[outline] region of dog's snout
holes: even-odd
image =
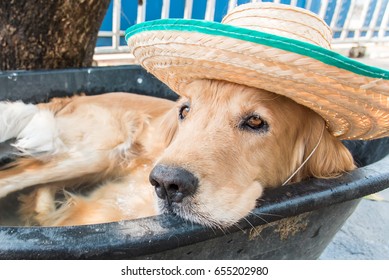
[[[151,172],[149,178],[150,182],[155,188],[156,193],[159,198],[167,200],[170,205],[173,201],[178,203],[182,202],[183,198],[192,194],[194,194],[198,186],[198,181],[197,177],[187,170],[182,168],[164,165],[156,165]]]

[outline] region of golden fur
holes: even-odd
[[[26,224],[53,225],[74,225],[96,223],[138,218],[157,214],[164,211],[172,211],[186,219],[209,226],[225,227],[233,224],[250,213],[264,188],[279,187],[299,167],[319,142],[317,150],[290,182],[297,182],[310,177],[329,178],[355,168],[352,157],[346,148],[326,130],[321,137],[325,120],[309,109],[281,96],[262,90],[220,81],[199,80],[189,84],[178,102],[123,93],[113,93],[96,96],[81,96],[65,99],[55,99],[49,103],[39,105],[39,109],[53,111],[58,129],[59,149],[54,153],[22,158],[0,171],[0,196],[35,185],[32,192],[22,197],[21,214]],[[187,196],[180,202],[174,202],[168,205],[165,200],[157,198],[149,181],[149,175],[155,165],[184,168],[198,179],[198,186],[193,194]],[[242,122],[252,115],[259,116],[267,125],[261,129],[253,130],[242,127]],[[178,120],[182,104],[189,108],[185,118]]]

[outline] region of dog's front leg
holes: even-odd
[[[107,164],[110,154],[106,151],[77,151],[73,153],[54,155],[47,162],[32,158],[21,158],[14,163],[8,168],[0,171],[0,198],[4,197],[10,193],[21,190],[27,187],[42,184],[46,184],[52,182],[64,181],[78,178],[79,185],[84,181],[97,181],[106,176],[105,171],[110,168]]]

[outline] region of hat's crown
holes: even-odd
[[[224,18],[222,23],[255,30],[307,42],[313,44],[329,49],[332,36],[331,30],[325,22],[317,15],[307,10],[287,5],[275,5],[272,3],[252,3],[238,6],[228,13]]]

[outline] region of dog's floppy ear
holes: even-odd
[[[335,137],[329,133],[327,129],[325,129],[319,144],[316,150],[306,164],[304,172],[307,177],[325,178],[329,178],[338,176],[345,172],[355,169],[354,159],[348,149]],[[322,125],[311,128],[311,133],[306,141],[305,150],[305,156],[309,155],[316,145],[318,140],[322,132],[323,127]]]

